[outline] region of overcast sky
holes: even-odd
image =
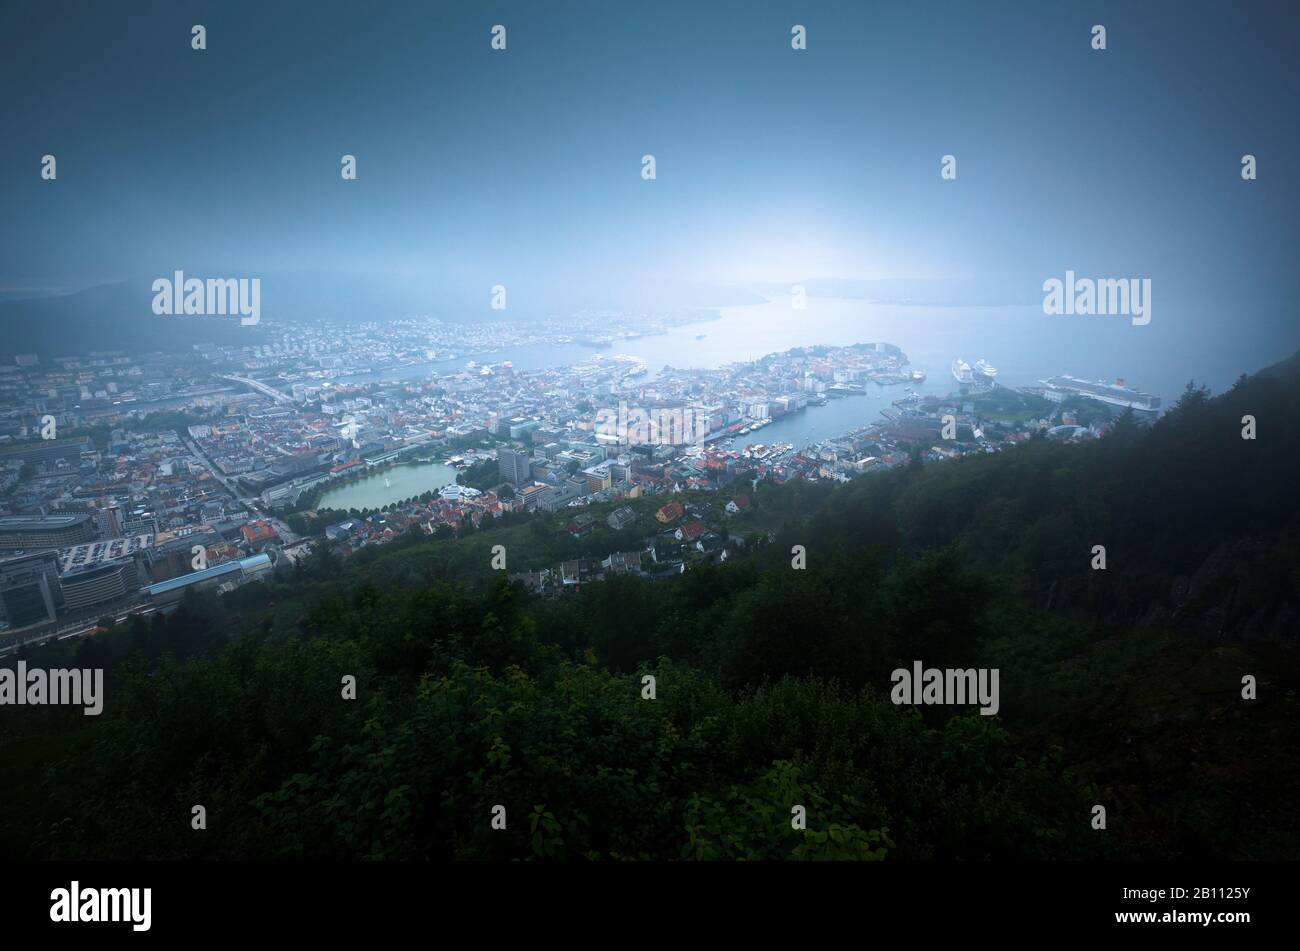
[[[422,284],[461,281],[541,286],[561,305],[567,289],[689,283],[714,284],[811,278],[971,277],[994,282],[1018,299],[1068,268],[1098,277],[1152,277],[1164,303],[1188,296],[1240,310],[1245,332],[1292,332],[1296,290],[1297,31],[1290,5],[1167,2],[1121,3],[605,2],[63,2],[7,0],[0,9],[3,139],[0,143],[0,289],[70,289],[142,275],[236,275],[290,269],[351,271]],[[1240,180],[1242,154],[1258,156],[1258,182]],[[57,156],[58,181],[40,180],[41,155]],[[357,156],[358,180],[341,180],[340,157]],[[507,51],[490,49],[492,25],[507,26]],[[207,50],[191,50],[191,25],[207,26]],[[1107,50],[1090,48],[1092,24],[1107,26]],[[792,25],[807,27],[807,50],[791,50]],[[641,179],[641,156],[656,156],[657,181]],[[957,157],[957,180],[940,179],[943,155]]]

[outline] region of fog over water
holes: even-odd
[[[576,364],[601,356],[627,354],[647,361],[650,380],[667,367],[711,369],[805,346],[885,342],[900,346],[909,359],[909,367],[927,374],[913,389],[924,394],[946,395],[957,387],[950,371],[953,359],[986,360],[998,369],[998,382],[1011,387],[1033,385],[1050,376],[1066,373],[1086,379],[1117,380],[1161,398],[1167,409],[1191,379],[1221,393],[1243,372],[1252,373],[1291,354],[1297,342],[1248,333],[1219,318],[1207,307],[1164,306],[1156,296],[1151,324],[1135,326],[1128,317],[1056,316],[1045,314],[1041,306],[988,306],[954,307],[882,304],[863,300],[808,298],[806,310],[795,310],[788,299],[778,298],[763,304],[719,308],[721,317],[599,349],[578,345],[529,345],[395,370],[349,376],[345,380],[420,379],[433,372],[448,374],[462,370],[470,360],[478,364],[511,361],[516,370],[530,371]],[[851,396],[780,419],[751,434],[737,438],[734,447],[785,442],[800,448],[860,428],[879,418],[879,411],[904,394],[904,386],[868,386],[864,396]],[[376,505],[419,493],[384,491],[381,477],[361,495],[350,495],[342,507]]]
[[[924,393],[948,393],[954,388],[950,370],[953,359],[986,360],[998,369],[998,382],[1010,386],[1032,385],[1049,376],[1065,373],[1086,379],[1117,380],[1173,403],[1191,378],[1221,393],[1243,372],[1252,373],[1293,353],[1297,341],[1244,332],[1240,324],[1216,316],[1209,306],[1162,305],[1157,294],[1151,324],[1136,327],[1128,317],[1050,316],[1039,306],[988,306],[954,307],[881,304],[862,300],[810,298],[801,312],[779,298],[764,304],[720,308],[721,319],[676,328],[668,333],[624,341],[599,350],[579,345],[531,345],[378,373],[349,376],[348,380],[421,378],[431,370],[445,374],[461,370],[470,359],[480,364],[510,360],[518,371],[576,364],[602,355],[628,354],[646,360],[653,375],[665,368],[713,368],[803,346],[886,342],[900,346],[914,368],[926,372],[927,380],[916,389]]]

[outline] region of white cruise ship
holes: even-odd
[[[986,382],[991,383],[995,380],[998,370],[985,360],[980,359],[973,367],[974,374],[978,377],[982,377]]]
[[[1113,384],[1102,381],[1088,381],[1065,374],[1041,381],[1047,389],[1044,395],[1056,402],[1060,402],[1070,396],[1080,396],[1090,398],[1122,409],[1131,408],[1140,416],[1154,416],[1159,414],[1161,407],[1160,398],[1125,385],[1122,379],[1116,380]]]
[[[974,377],[971,366],[959,358],[952,362],[952,375],[959,384],[964,385],[970,385],[974,383]]]

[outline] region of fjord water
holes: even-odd
[[[999,369],[998,381],[1011,386],[1033,385],[1043,378],[1063,373],[1089,379],[1123,379],[1129,385],[1161,397],[1167,406],[1193,377],[1219,393],[1244,372],[1252,372],[1289,354],[1290,350],[1236,332],[1222,321],[1211,319],[1206,307],[1195,315],[1187,308],[1162,307],[1157,295],[1154,318],[1148,326],[1134,326],[1128,317],[1048,316],[1040,306],[952,307],[887,305],[860,300],[809,297],[806,310],[793,310],[788,300],[721,309],[723,318],[615,347],[615,351],[640,356],[652,365],[667,363],[677,367],[712,367],[801,346],[883,341],[898,345],[909,356],[910,368],[924,371],[928,378],[918,391],[947,393],[956,387],[949,368],[956,357],[971,363],[983,358]],[[896,386],[884,392],[899,394]]]
[[[787,299],[719,309],[720,319],[681,326],[667,333],[621,341],[600,349],[573,344],[520,346],[393,370],[350,376],[347,380],[420,378],[432,371],[445,374],[461,370],[470,359],[482,364],[510,360],[518,370],[534,370],[574,364],[601,355],[627,354],[645,359],[652,377],[668,365],[678,368],[712,368],[798,347],[822,345],[836,346],[879,341],[897,344],[928,378],[915,388],[924,393],[948,393],[955,387],[949,370],[956,357],[972,363],[983,358],[999,369],[998,382],[1013,386],[1033,385],[1045,377],[1066,373],[1082,378],[1112,381],[1120,377],[1129,385],[1162,398],[1167,407],[1192,378],[1221,393],[1243,372],[1251,373],[1289,355],[1297,344],[1243,333],[1232,322],[1221,319],[1210,305],[1165,305],[1157,293],[1152,323],[1134,327],[1129,317],[1049,316],[1038,306],[985,306],[953,307],[881,304],[863,300],[808,298],[805,310],[795,310]],[[902,395],[895,386],[884,393]]]
[[[840,298],[809,298],[805,310],[795,310],[786,297],[755,305],[719,308],[720,317],[598,349],[572,344],[523,346],[360,376],[353,379],[407,379],[462,370],[469,359],[481,364],[511,360],[517,370],[529,371],[574,364],[601,355],[625,354],[645,359],[651,379],[666,367],[710,369],[804,346],[839,346],[877,341],[897,344],[908,356],[910,369],[925,372],[926,380],[911,385],[919,393],[943,395],[956,389],[950,366],[956,357],[972,363],[983,358],[997,368],[1000,384],[1023,387],[1058,374],[1108,381],[1123,379],[1127,385],[1160,397],[1167,409],[1191,379],[1221,393],[1243,372],[1253,372],[1290,354],[1295,344],[1236,332],[1207,306],[1162,306],[1157,296],[1152,322],[1136,327],[1128,317],[1050,316],[1039,306],[952,306],[892,305]],[[864,396],[848,396],[785,418],[736,440],[735,447],[786,442],[799,448],[864,426],[877,419],[880,409],[904,394],[902,386],[868,386]],[[367,490],[325,498],[336,507],[375,506],[425,491],[385,490],[381,479],[366,481]]]

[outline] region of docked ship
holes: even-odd
[[[975,377],[989,384],[994,382],[998,372],[996,368],[991,365],[985,360],[980,359],[973,367],[973,373]]]
[[[1041,381],[1045,389],[1042,395],[1059,403],[1072,396],[1086,397],[1120,409],[1131,409],[1137,414],[1143,416],[1159,415],[1161,404],[1160,398],[1125,385],[1124,379],[1118,379],[1113,383],[1083,380],[1066,374]]]
[[[972,385],[975,381],[973,372],[971,366],[959,358],[953,361],[951,369],[953,377],[960,385],[967,386]]]

